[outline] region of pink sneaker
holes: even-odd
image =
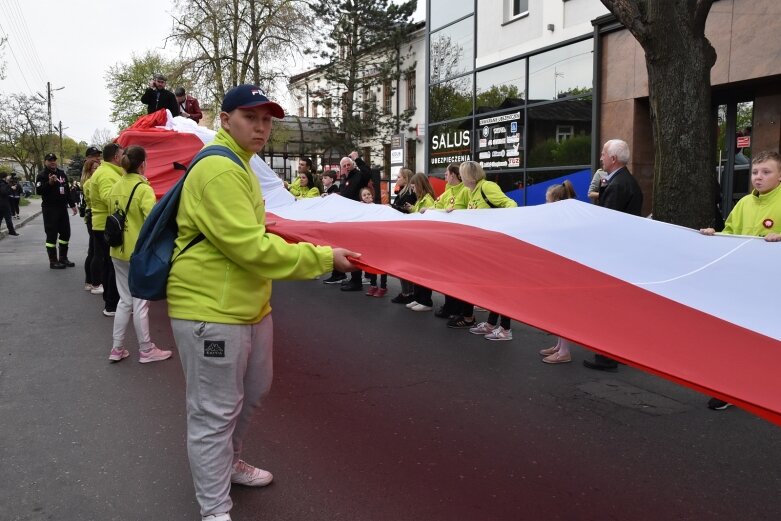
[[[376,297],[380,298],[385,296],[387,292],[387,289],[385,288],[378,288],[375,292],[373,296]]]
[[[121,348],[112,348],[110,353],[109,360],[113,362],[117,362],[129,356],[129,352],[125,349],[120,347]]]
[[[376,296],[378,289],[376,286],[370,286],[370,288],[366,291],[365,295],[370,296]]]
[[[273,475],[269,472],[248,464],[242,460],[238,460],[233,466],[231,476],[231,483],[247,486],[259,487],[268,485],[273,479]]]
[[[153,344],[151,348],[145,351],[140,351],[139,362],[142,363],[147,363],[165,360],[170,358],[172,355],[172,351],[162,350]]]

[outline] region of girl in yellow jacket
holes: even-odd
[[[414,175],[410,180],[411,188],[417,199],[414,205],[410,207],[409,213],[421,212],[424,208],[433,208],[435,204],[434,191],[426,175],[419,172]],[[429,311],[433,309],[432,290],[416,283],[412,302],[405,306],[414,311]]]
[[[299,182],[297,199],[313,198],[320,197],[321,193],[319,188],[315,184],[313,175],[310,171],[299,173],[298,178]],[[290,193],[293,193],[292,188]]]
[[[110,252],[115,270],[119,300],[114,318],[112,348],[108,359],[113,362],[118,362],[130,355],[124,347],[125,334],[132,315],[135,330],[140,352],[139,362],[146,363],[164,360],[171,357],[172,352],[160,349],[151,341],[148,316],[149,302],[131,296],[128,283],[129,263],[130,256],[134,249],[143,223],[156,202],[154,192],[144,175],[146,164],[146,153],[144,148],[139,146],[131,146],[126,149],[120,164],[126,173],[112,188],[109,197],[109,209],[111,213],[127,208],[123,236],[123,243],[119,246],[111,247]]]

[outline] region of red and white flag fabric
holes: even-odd
[[[404,215],[386,206],[362,204],[336,196],[295,201],[269,167],[256,156],[251,164],[263,188],[269,230],[291,240],[346,247],[362,254],[359,264],[372,271],[386,272],[483,307],[560,336],[625,363],[737,405],[781,426],[781,385],[775,373],[781,365],[781,321],[778,317],[781,282],[774,269],[781,264],[781,244],[750,237],[704,236],[689,229],[645,219],[571,200],[537,206],[508,209],[441,211]],[[171,132],[193,133],[186,125],[177,118],[167,121]],[[155,143],[149,150],[151,160],[163,144]],[[211,136],[199,130],[200,146]],[[150,182],[156,186],[154,168],[148,168]],[[196,150],[182,162],[188,164]]]

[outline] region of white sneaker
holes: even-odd
[[[411,309],[419,304],[417,302],[413,300],[413,301],[407,304],[406,305],[407,308]]]
[[[485,340],[498,341],[507,341],[512,340],[512,331],[509,329],[505,329],[500,326],[495,329],[489,334],[485,335]]]
[[[172,355],[172,351],[159,349],[154,343],[151,348],[145,351],[140,351],[139,362],[142,363],[147,363],[165,360],[169,359]]]
[[[103,315],[107,317],[113,317],[116,315],[116,311],[109,311],[105,309],[102,312]]]
[[[202,516],[202,521],[231,521],[231,516],[227,513],[223,513],[225,514],[220,514],[210,515],[203,517]]]
[[[265,486],[272,482],[273,476],[270,472],[251,466],[242,460],[238,460],[233,466],[231,477],[231,483],[247,486],[254,486],[258,487]]]
[[[493,332],[496,327],[495,325],[492,325],[486,322],[482,322],[471,328],[470,327],[469,332],[476,335],[482,335],[484,336]]]
[[[96,288],[95,287],[88,283],[85,283],[84,288],[85,291],[91,291]]]
[[[105,293],[102,285],[97,285],[99,286],[95,286],[90,289],[90,293],[96,295]]]
[[[409,309],[413,311],[420,311],[418,312],[426,311],[430,311],[433,309],[432,306],[428,306],[423,304],[417,304]]]

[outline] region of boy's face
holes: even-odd
[[[256,107],[246,108],[238,108],[229,113],[223,112],[220,115],[222,128],[230,134],[239,146],[254,153],[261,151],[270,137],[272,126],[272,118],[271,111],[267,106],[261,105]]]
[[[770,192],[781,184],[781,168],[775,160],[769,160],[762,162],[752,164],[752,170],[751,181],[753,186],[760,194],[764,194]]]

